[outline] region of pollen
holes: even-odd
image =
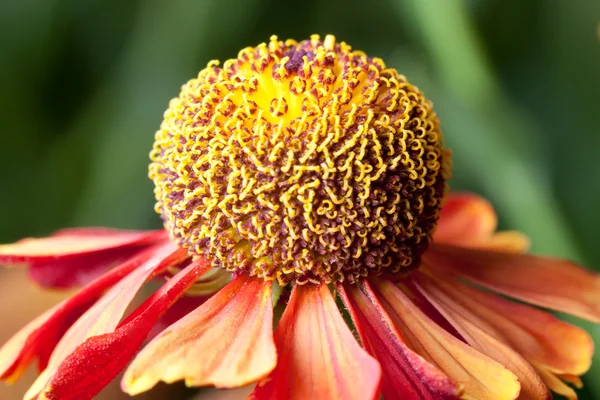
[[[429,243],[437,221],[450,167],[449,152],[444,149],[438,120],[429,101],[406,78],[377,58],[371,58],[329,35],[322,41],[317,34],[300,43],[271,37],[270,43],[243,49],[236,59],[227,60],[221,67],[215,60],[183,86],[180,95],[170,102],[151,153],[150,177],[155,183],[156,208],[173,240],[194,256],[205,256],[216,267],[277,281],[283,285],[291,283],[354,281],[360,277],[416,267]]]

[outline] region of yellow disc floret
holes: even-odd
[[[417,265],[421,254],[427,247],[438,218],[449,163],[448,154],[443,148],[438,120],[429,101],[396,70],[387,68],[381,59],[369,57],[328,35],[323,42],[315,35],[305,42],[279,41],[273,36],[270,43],[242,50],[236,59],[226,61],[221,69],[215,61],[184,86],[179,96],[170,102],[151,154],[150,176],[156,186],[157,209],[173,239],[192,254],[206,256],[213,264],[231,271],[244,271],[267,280],[277,279],[281,284],[351,280],[385,271],[394,272]]]

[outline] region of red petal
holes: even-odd
[[[303,286],[295,285],[290,300],[276,330],[275,338],[278,354],[277,367],[266,380],[260,382],[251,396],[254,399],[323,399],[372,400],[378,398],[381,370],[378,363],[365,352],[356,341],[343,319],[327,286],[307,284]]]
[[[49,262],[64,258],[82,256],[126,246],[148,245],[168,238],[165,231],[133,231],[113,230],[102,228],[86,228],[84,229],[72,229],[60,231],[47,238],[30,238],[21,240],[13,244],[0,245],[0,263],[6,264],[25,263],[29,264]]]
[[[551,400],[551,395],[547,388],[532,366],[522,357],[504,342],[503,338],[497,339],[494,334],[496,330],[484,320],[478,317],[433,286],[429,285],[425,289],[417,284],[419,290],[423,292],[431,303],[446,317],[472,347],[506,367],[518,377],[521,387],[520,400]],[[429,281],[422,274],[418,282]]]
[[[88,338],[85,342],[77,347],[60,365],[41,394],[41,399],[62,400],[86,400],[91,399],[105,387],[124,368],[141,346],[153,326],[170,306],[204,273],[210,268],[210,264],[202,259],[188,266],[165,284],[130,315],[114,332]]]
[[[56,371],[66,357],[88,338],[113,331],[117,326],[127,308],[143,284],[158,273],[164,270],[164,259],[173,253],[173,245],[169,244],[158,251],[149,259],[125,277],[107,292],[73,324],[61,339],[52,353],[48,365],[31,387],[25,397],[33,398],[40,393],[50,378]]]
[[[467,193],[460,193],[458,194],[451,194],[442,208],[439,221],[434,236],[434,241],[455,244],[471,244],[489,238],[495,231],[497,224],[497,218],[493,208],[489,202],[483,198],[473,194]]]
[[[11,383],[18,379],[28,367],[35,357],[39,357],[40,370],[44,368],[51,353],[59,339],[73,322],[92,304],[94,300],[82,300],[79,304],[63,302],[38,317],[18,332],[0,348],[0,357],[1,379]]]
[[[522,254],[477,250],[437,244],[431,246],[424,256],[424,261],[428,266],[458,275],[497,292],[540,306],[564,312],[596,322],[600,322],[600,278],[597,274],[587,271],[568,261]]]
[[[128,246],[126,247],[98,252],[92,254],[65,258],[43,263],[35,263],[29,266],[28,271],[30,279],[36,282],[44,288],[53,289],[65,289],[82,286],[91,282],[109,270],[133,257],[147,247],[144,246]]]
[[[350,313],[364,346],[379,361],[383,371],[382,382],[382,390],[384,397],[388,400],[398,399],[413,400],[421,400],[456,399],[460,398],[460,391],[450,380],[446,375],[408,348],[401,338],[386,312],[373,294],[367,282],[365,282],[358,285],[338,286],[338,291],[343,301]]]
[[[270,373],[275,367],[277,358],[272,329],[273,323],[271,284],[255,278],[239,276],[200,307],[169,328],[144,348],[127,370],[121,385],[128,394],[134,395],[150,389],[161,380],[170,383],[180,380],[185,380],[187,386],[213,385],[219,388],[228,388],[239,387],[256,381]]]
[[[550,314],[523,304],[518,304],[490,293],[486,293],[455,281],[451,277],[439,278],[426,278],[417,274],[421,287],[430,294],[439,292],[451,299],[493,327],[495,337],[502,339],[508,343],[527,359],[547,367],[553,372],[577,375],[585,373],[590,367],[594,348],[592,340],[584,330],[571,325],[560,320]]]
[[[148,340],[153,339],[169,327],[194,310],[204,303],[210,297],[190,296],[185,295],[180,298],[171,306],[154,326],[148,336]]]
[[[431,304],[430,301],[417,290],[414,290],[415,286],[412,279],[404,279],[399,282],[395,282],[401,287],[406,287],[405,293],[410,299],[413,304],[414,304],[433,321],[439,326],[459,339],[466,343],[464,339],[460,334],[438,310],[438,309]]]
[[[378,298],[397,328],[401,331],[407,343],[419,354],[439,368],[451,378],[453,382],[464,385],[465,397],[486,400],[516,399],[519,394],[520,387],[517,377],[497,362],[489,358],[456,338],[434,323],[408,299],[400,289],[390,282],[374,279],[373,284]]]
[[[60,339],[69,327],[103,293],[146,261],[156,252],[158,248],[153,248],[143,252],[142,254],[110,271],[100,278],[88,285],[70,298],[62,302],[33,321],[11,338],[0,350],[0,379],[15,380],[27,367],[35,357],[39,357],[40,370],[45,368],[51,353]],[[176,263],[177,257],[165,260],[165,266],[170,266],[169,260]],[[175,246],[169,245],[171,252],[175,250]],[[185,255],[178,252],[179,258]]]

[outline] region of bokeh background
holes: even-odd
[[[496,206],[503,226],[522,230],[532,238],[534,252],[565,256],[600,271],[600,213],[597,206],[600,192],[600,1],[593,0],[308,0],[289,2],[277,0],[2,0],[0,8],[0,242],[10,242],[25,236],[44,235],[64,226],[101,225],[124,228],[156,228],[161,223],[153,211],[152,185],[147,176],[148,153],[169,99],[210,60],[236,57],[238,49],[269,40],[270,34],[301,40],[313,33],[330,33],[396,68],[433,99],[449,147],[454,151],[453,189],[468,189],[487,195]],[[0,271],[0,341],[65,294],[44,294],[26,285],[23,271]],[[600,399],[600,358],[586,377],[581,399]],[[21,398],[24,383],[13,387],[0,386],[0,399]],[[600,328],[584,325],[599,343]],[[121,399],[111,388],[102,395],[107,399]]]

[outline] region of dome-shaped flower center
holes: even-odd
[[[265,279],[277,279],[280,283],[316,281],[333,282],[415,266],[428,244],[438,218],[448,164],[448,154],[443,148],[438,121],[428,100],[393,69],[387,69],[380,59],[370,58],[328,35],[323,42],[314,35],[310,40],[299,43],[272,38],[270,43],[242,50],[237,59],[229,60],[220,69],[214,61],[195,78],[185,84],[178,98],[172,100],[166,112],[151,155],[150,175],[156,186],[157,209],[173,239],[194,254],[206,256],[216,265],[232,271],[245,271]]]

